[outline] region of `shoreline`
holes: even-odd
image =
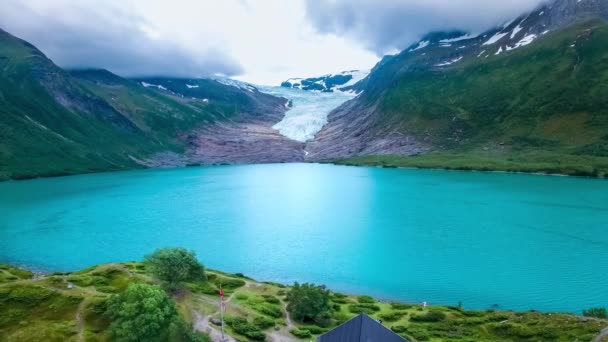
[[[296,164],[311,164],[356,167],[364,167],[390,169],[415,170],[426,170],[456,172],[479,173],[513,174],[520,175],[546,176],[557,177],[566,177],[603,180],[608,179],[608,175],[578,174],[570,174],[554,172],[505,170],[495,169],[490,168],[486,169],[471,167],[462,167],[462,168],[446,166],[445,167],[425,166],[382,165],[370,163],[354,163],[347,160],[339,159],[340,160],[318,161],[305,161],[283,162],[261,163],[225,163],[203,164],[196,164],[180,166],[154,167],[143,167],[119,169],[99,170],[88,172],[68,172],[55,174],[10,178],[0,178],[0,183],[11,182],[19,182],[40,179],[47,179],[86,175],[90,175],[105,174],[121,172],[151,170],[169,170],[205,167],[230,166],[267,165]]]
[[[508,340],[562,341],[589,340],[601,335],[608,324],[606,319],[557,312],[519,311],[499,309],[471,310],[462,305],[450,306],[421,303],[389,302],[365,295],[351,295],[334,291],[329,287],[327,316],[323,320],[301,321],[295,320],[288,306],[289,297],[292,287],[272,282],[259,282],[240,273],[228,273],[206,268],[206,280],[181,281],[181,291],[166,293],[177,310],[177,314],[193,329],[213,337],[219,336],[219,292],[221,287],[227,297],[225,304],[226,335],[235,340],[263,340],[296,341],[311,340],[362,313],[366,314],[409,341],[479,341],[496,342]],[[100,264],[74,272],[57,272],[38,277],[25,270],[0,263],[0,292],[6,305],[0,306],[0,315],[7,318],[0,328],[0,333],[20,340],[41,341],[40,336],[61,336],[61,340],[68,340],[72,336],[88,336],[97,340],[107,340],[111,321],[104,317],[105,304],[111,297],[123,292],[132,284],[143,283],[159,286],[165,285],[143,262],[132,261]],[[56,330],[58,324],[69,328]],[[57,309],[62,313],[57,319]]]
[[[77,273],[90,268],[94,268],[107,265],[126,263],[137,263],[137,261],[129,261],[125,262],[117,261],[112,261],[95,264],[67,271],[59,271],[32,267],[28,265],[0,261],[0,266],[6,265],[30,272],[34,275],[34,278],[40,277],[42,278],[58,274],[70,274]],[[581,312],[586,308],[581,308],[577,311],[544,310],[540,310],[532,308],[526,309],[517,309],[504,307],[497,303],[493,303],[484,308],[471,307],[467,307],[468,310],[479,311],[489,311],[487,310],[510,312],[536,312],[544,314],[565,314],[583,317]],[[441,307],[449,307],[454,306],[453,303],[431,302],[425,300],[415,301],[408,301],[384,294],[386,295],[370,295],[379,302],[388,304],[393,303],[404,304],[414,306],[420,305],[423,303],[428,302],[430,307],[436,306]],[[275,280],[260,280],[240,272],[233,273],[227,272],[213,268],[207,268],[208,271],[229,275],[233,275],[237,274],[256,283],[278,285],[285,287],[289,287],[294,285]],[[364,291],[357,293],[349,291],[343,291],[340,287],[327,286],[331,291],[342,293],[352,297],[361,296],[368,296],[369,294]],[[297,282],[304,283],[308,283],[299,279]]]

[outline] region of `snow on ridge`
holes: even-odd
[[[349,81],[337,87],[339,89],[352,86],[364,79],[369,75],[370,71],[368,70],[358,70],[354,71],[351,71],[350,74],[352,77]]]
[[[439,67],[451,65],[459,61],[464,57],[461,56],[457,58],[443,63],[438,64],[435,66]]]
[[[520,26],[521,24],[521,23],[517,25],[513,30],[511,34],[510,39],[514,39],[517,34],[518,33],[524,28]]]
[[[476,36],[473,36],[467,33],[467,34],[457,37],[453,38],[440,40],[439,43],[450,43],[465,40],[476,38]]]
[[[496,43],[508,34],[508,32],[503,33],[499,32],[498,32],[487,41],[481,45],[490,45]]]
[[[199,85],[194,85],[186,84],[186,87],[190,89],[195,88],[199,88]]]
[[[145,82],[142,81],[141,83],[142,85],[143,86],[147,88],[150,87],[155,87],[162,90],[166,90],[168,89],[162,86],[163,85],[158,85],[152,84]]]
[[[430,41],[420,41],[417,47],[414,48],[409,50],[411,52],[421,49],[425,48],[426,47],[430,44]]]
[[[213,79],[219,83],[220,83],[225,85],[234,87],[251,92],[253,92],[257,89],[255,87],[247,83],[228,78],[221,77],[218,77]]]

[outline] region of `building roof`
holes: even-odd
[[[365,314],[361,314],[346,322],[332,330],[320,336],[317,341],[320,342],[402,342],[407,341],[374,319]]]

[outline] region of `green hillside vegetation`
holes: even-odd
[[[362,312],[383,321],[384,325],[412,341],[589,341],[603,328],[608,326],[608,320],[592,317],[586,318],[569,314],[501,311],[497,310],[475,311],[460,307],[433,306],[424,308],[419,305],[383,302],[367,296],[352,296],[321,289],[317,292],[312,285],[305,284],[292,293],[292,287],[279,284],[258,282],[242,275],[206,270],[206,279],[182,281],[179,289],[171,288],[165,292],[158,286],[167,289],[167,283],[158,279],[149,264],[138,262],[127,262],[95,266],[78,272],[49,274],[35,277],[30,272],[6,265],[0,266],[0,341],[106,341],[123,336],[133,317],[128,311],[121,311],[121,305],[132,305],[132,310],[145,312],[149,309],[164,308],[162,316],[135,316],[140,329],[134,329],[135,336],[157,331],[153,335],[177,341],[209,341],[206,333],[219,334],[219,327],[209,322],[210,317],[214,322],[219,318],[218,299],[219,285],[223,287],[226,298],[226,333],[240,340],[262,341],[272,336],[281,336],[306,341],[327,331]],[[323,312],[308,312],[297,320],[293,314],[286,316],[289,311],[296,310],[297,305],[289,306],[289,299],[302,303],[329,303],[314,306]],[[150,298],[151,307],[145,309],[137,304],[142,294]],[[205,322],[204,333],[193,333],[189,327]],[[145,329],[140,327],[153,322],[160,324],[161,330],[155,331],[154,324]],[[170,303],[163,299],[165,294],[170,297]],[[592,312],[601,312],[600,307]]]
[[[359,164],[457,168],[462,169],[488,169],[550,172],[571,174],[604,175],[608,170],[608,65],[608,24],[603,19],[583,21],[564,30],[549,33],[539,38],[530,45],[496,55],[492,52],[488,58],[470,58],[447,68],[413,67],[416,63],[441,49],[437,48],[426,55],[400,56],[378,68],[361,100],[369,105],[378,105],[376,127],[391,127],[403,132],[432,147],[433,155],[413,158],[393,157],[353,158],[342,163]],[[406,72],[399,72],[405,65],[411,66]]]
[[[194,88],[187,88],[181,79],[151,79],[156,82],[164,82],[170,90],[162,91],[155,87],[144,88],[140,80],[126,80],[105,70],[83,70],[67,72],[58,67],[34,46],[0,30],[0,180],[62,175],[126,169],[142,167],[136,160],[144,160],[159,152],[172,152],[183,154],[188,146],[187,136],[189,132],[214,122],[231,119],[240,114],[259,115],[268,104],[282,106],[283,100],[256,91],[252,92],[205,79],[187,80]],[[172,81],[176,86],[169,88]]]

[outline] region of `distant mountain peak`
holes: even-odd
[[[291,78],[281,83],[281,87],[284,87],[311,91],[330,92],[339,91],[357,94],[359,92],[355,86],[360,81],[367,77],[370,71],[364,70],[349,70],[334,74],[329,74],[317,77],[307,78]]]

